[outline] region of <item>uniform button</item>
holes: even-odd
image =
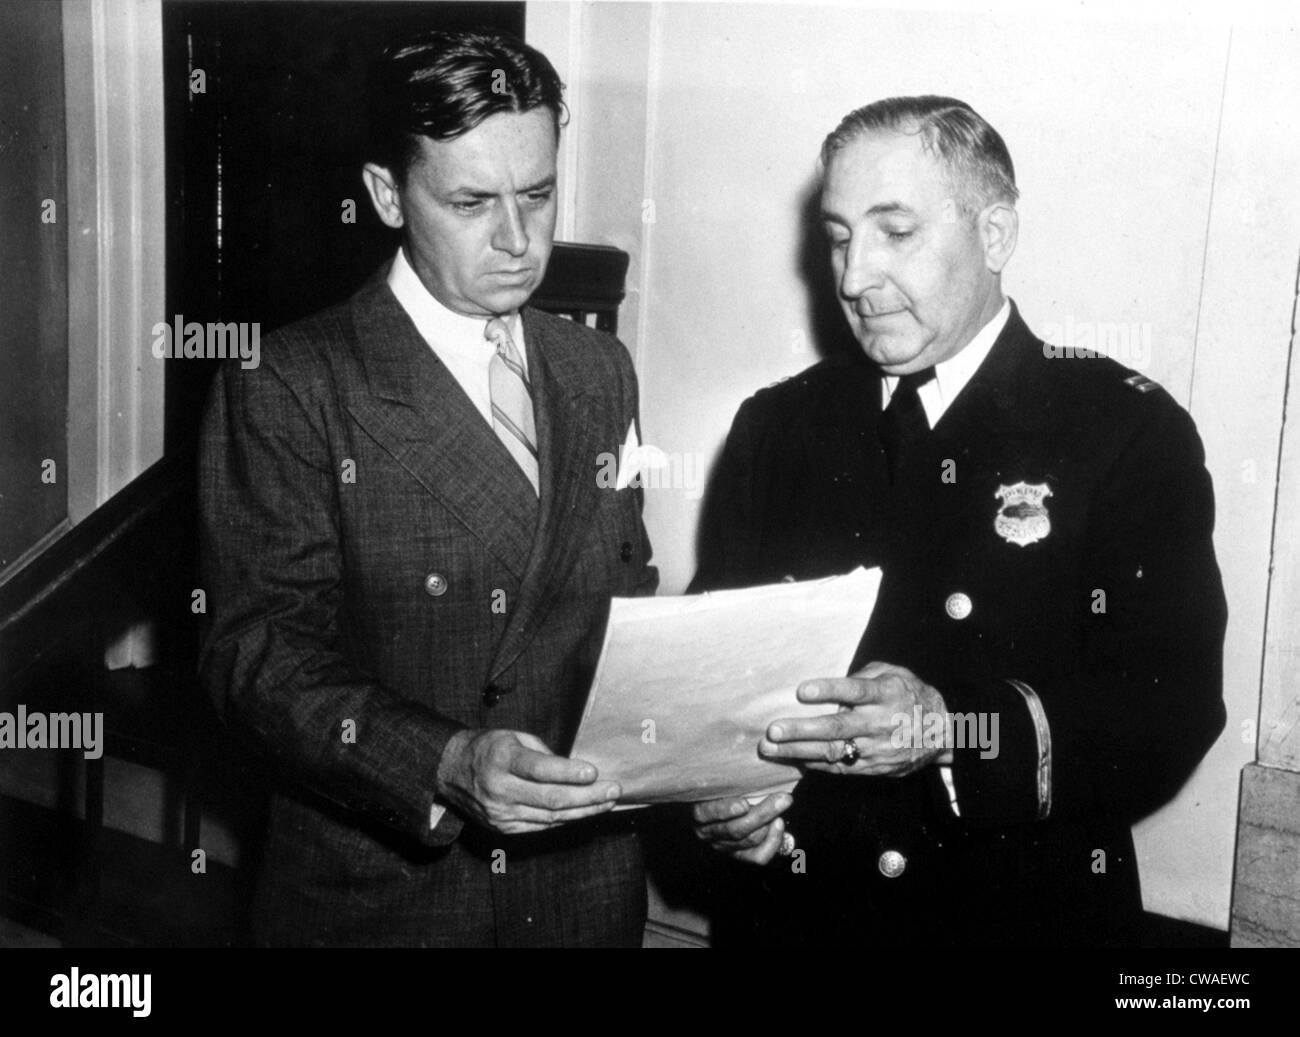
[[[489,707],[493,707],[500,701],[502,694],[501,689],[493,683],[485,689],[482,694],[482,700],[485,706]]]
[[[448,590],[448,581],[441,573],[434,572],[427,575],[424,581],[424,588],[427,594],[434,597],[442,596]]]
[[[633,546],[630,541],[625,541],[621,544],[620,551],[620,559],[624,562],[630,561],[633,551]]]
[[[903,854],[895,850],[887,850],[879,856],[878,867],[881,874],[887,878],[896,878],[902,875],[906,868],[907,862]]]
[[[951,595],[946,599],[945,608],[948,616],[956,620],[962,620],[968,617],[972,610],[972,601],[965,593],[958,592]]]

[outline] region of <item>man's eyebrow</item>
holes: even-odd
[[[477,199],[490,199],[497,196],[497,192],[481,190],[467,186],[462,186],[449,191],[449,196]],[[558,178],[554,175],[549,175],[534,183],[521,188],[514,193],[528,193],[555,186]]]
[[[915,215],[915,211],[912,207],[900,202],[891,202],[877,203],[868,209],[862,214],[868,218],[877,216],[898,214],[909,215]],[[846,225],[850,222],[842,216],[830,210],[821,209],[821,218],[823,222],[832,222]]]

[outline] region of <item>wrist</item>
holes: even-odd
[[[435,781],[435,796],[445,801],[454,797],[453,790],[464,785],[462,775],[470,744],[477,732],[472,729],[464,728],[454,733],[445,744],[437,767]]]
[[[927,684],[922,683],[918,696],[921,701],[923,715],[928,716],[948,717],[948,709],[943,696],[938,690]],[[931,760],[937,766],[951,766],[954,761],[954,746],[945,741]],[[945,725],[945,731],[951,731],[950,725]]]

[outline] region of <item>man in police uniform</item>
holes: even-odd
[[[745,906],[747,936],[764,942],[944,945],[1127,944],[1140,940],[1141,899],[1130,824],[1172,797],[1222,730],[1221,655],[1226,609],[1212,544],[1213,496],[1200,442],[1190,417],[1159,386],[1105,358],[1060,359],[1032,334],[1001,290],[1000,273],[1013,254],[1018,231],[1013,163],[999,134],[966,104],[948,97],[883,100],[849,114],[823,145],[822,209],[840,301],[865,356],[826,361],[745,401],[728,437],[705,522],[696,590],[812,578],[875,564],[885,571],[880,595],[850,676],[809,674],[797,697],[839,711],[814,719],[777,719],[757,750],[807,767],[794,795],[696,804],[697,833],[757,877]]]

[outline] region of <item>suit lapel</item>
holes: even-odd
[[[554,326],[526,307],[523,314],[538,439],[541,492],[538,525],[520,593],[493,661],[489,680],[495,680],[510,667],[530,641],[584,546],[583,530],[588,526],[597,504],[596,461],[600,448],[597,423],[590,416],[615,406],[617,401],[593,396],[588,370],[555,333]]]
[[[489,680],[497,680],[527,646],[583,548],[583,533],[597,505],[596,459],[600,449],[598,426],[591,416],[618,404],[591,394],[589,371],[568,348],[553,324],[526,308],[523,313],[538,440],[541,493],[539,501],[526,477],[448,369],[437,359],[382,279],[377,279],[355,296],[351,307],[356,355],[365,373],[364,383],[345,389],[345,406],[362,427],[520,579],[520,591],[493,659]]]
[[[365,383],[345,390],[345,406],[362,427],[517,576],[522,578],[528,569],[537,521],[537,503],[529,482],[449,370],[437,359],[382,279],[367,286],[352,301],[356,354],[366,374]]]

